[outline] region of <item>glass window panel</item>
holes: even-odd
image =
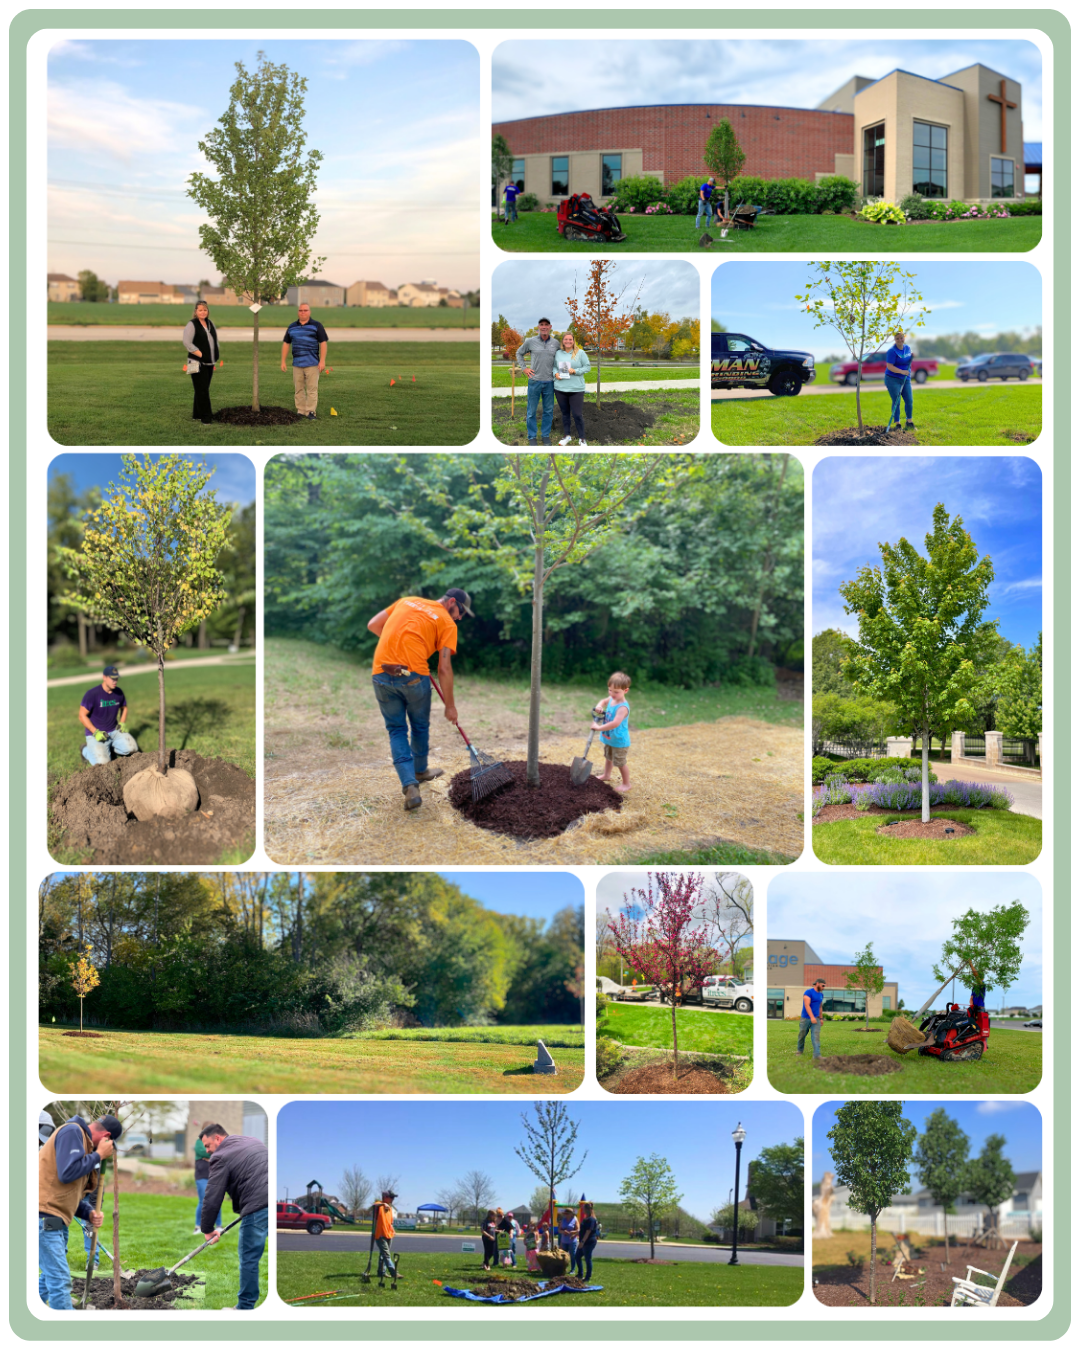
[[[947,151],[935,148],[931,152],[930,166],[936,170],[945,171],[947,167]]]
[[[524,191],[524,181],[525,163],[524,158],[517,158],[513,160],[511,172],[511,180],[517,186],[519,190]]]
[[[551,157],[551,195],[556,196],[569,196],[568,165],[568,156]]]
[[[614,190],[616,185],[621,179],[621,154],[607,154],[602,156],[602,195],[610,195]]]
[[[936,148],[945,148],[947,145],[947,129],[939,126],[935,126],[931,128],[931,144]]]
[[[914,134],[913,143],[917,146],[929,146],[931,142],[930,137],[931,129],[928,124],[923,124],[916,122],[914,128]]]

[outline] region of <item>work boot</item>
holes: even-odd
[[[403,793],[405,797],[405,810],[410,811],[419,808],[422,804],[422,797],[416,782],[403,788]]]
[[[417,778],[418,782],[429,782],[443,775],[444,771],[440,768],[434,769],[427,769],[417,774]]]
[[[547,446],[551,446],[552,442],[550,436],[542,438],[542,445]]]
[[[908,431],[912,431],[916,429],[916,424],[912,420],[908,419],[906,423],[905,430]]]
[[[537,439],[529,439],[527,443],[531,446],[537,446]]]

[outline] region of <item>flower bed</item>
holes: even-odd
[[[816,817],[823,807],[831,805],[852,805],[858,811],[869,811],[872,806],[889,811],[918,811],[922,804],[922,784],[917,782],[850,783],[839,777],[834,777],[813,791],[811,814]],[[972,809],[1011,809],[1014,799],[1008,790],[998,785],[949,779],[946,783],[929,783],[929,801],[931,807],[948,807]]]

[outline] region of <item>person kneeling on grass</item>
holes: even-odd
[[[807,1033],[810,1037],[814,1059],[821,1059],[820,1033],[822,1017],[822,1007],[825,982],[822,978],[815,981],[811,987],[803,992],[803,1010],[800,1020],[796,1054],[802,1056]]]
[[[900,430],[899,413],[901,397],[904,403],[907,420],[905,430],[915,430],[915,425],[912,419],[913,409],[910,370],[913,354],[912,349],[906,344],[904,331],[897,331],[894,335],[894,345],[886,353],[886,370],[884,382],[891,401],[889,420],[887,431],[892,431],[894,422],[896,430]]]
[[[268,1235],[269,1175],[267,1146],[258,1139],[240,1135],[229,1135],[220,1124],[210,1124],[201,1131],[200,1138],[211,1157],[209,1182],[204,1194],[201,1213],[201,1230],[210,1243],[216,1243],[223,1233],[216,1220],[226,1193],[231,1200],[233,1212],[241,1216],[238,1242],[239,1286],[237,1303],[229,1310],[253,1310],[260,1297],[259,1268]]]
[[[610,782],[613,766],[619,769],[622,781],[615,785],[615,790],[626,793],[631,785],[628,767],[628,755],[631,742],[629,728],[629,706],[626,695],[631,683],[629,675],[617,671],[609,678],[608,685],[609,697],[601,700],[594,710],[598,718],[603,715],[604,721],[593,721],[592,730],[600,732],[604,747],[605,761],[604,771],[599,777],[600,782]]]
[[[104,667],[101,684],[87,691],[82,698],[78,716],[86,735],[82,756],[92,765],[109,763],[114,752],[117,756],[127,756],[139,750],[135,738],[125,730],[127,711],[126,699],[118,684],[119,671],[115,665]]]

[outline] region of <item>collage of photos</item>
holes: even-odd
[[[1053,1235],[1054,1139],[1068,1135],[1044,1024],[1055,944],[1054,797],[1044,810],[1043,637],[1054,657],[1054,390],[1044,400],[1043,311],[1055,295],[1049,83],[1055,44],[975,20],[947,36],[859,34],[729,38],[703,11],[701,30],[612,28],[608,39],[455,22],[421,29],[246,30],[52,34],[47,54],[48,151],[25,185],[47,224],[27,261],[49,254],[42,397],[28,398],[28,427],[49,449],[28,462],[25,649],[31,727],[45,728],[46,753],[26,766],[26,828],[12,837],[37,922],[37,971],[26,971],[27,1128],[37,1112],[38,1258],[13,1256],[13,1326],[28,1339],[65,1336],[64,1318],[93,1309],[97,1328],[174,1311],[217,1322],[245,1310],[270,1336],[419,1337],[444,1307],[480,1340],[520,1335],[624,1334],[639,1309],[678,1339],[713,1339],[728,1308],[737,1334],[850,1335],[866,1322],[947,1321],[968,1306],[1017,1339],[1068,1311],[1067,1291],[1043,1274],[1043,1232]],[[11,952],[33,948],[19,915]]]

